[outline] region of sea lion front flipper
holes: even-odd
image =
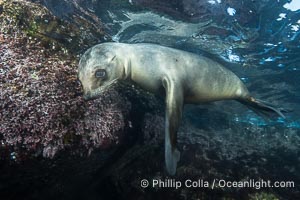
[[[179,161],[180,157],[180,152],[176,149],[177,139],[177,132],[181,118],[182,114],[183,104],[183,93],[181,87],[177,85],[173,82],[168,79],[169,78],[164,78],[163,81],[163,85],[165,89],[166,95],[166,105],[165,128],[165,160],[167,171],[170,175],[174,175],[176,173],[177,163]]]

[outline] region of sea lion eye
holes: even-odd
[[[98,78],[104,78],[106,75],[106,71],[104,69],[100,69],[95,72],[95,77]]]

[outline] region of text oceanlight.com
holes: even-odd
[[[202,179],[196,180],[192,180],[188,179],[184,181],[182,181],[174,179],[163,179],[165,180],[158,179],[146,180],[148,179],[144,179],[142,180],[141,181],[141,187],[145,188],[149,187],[156,188],[173,188],[178,189],[183,187],[188,188],[209,188],[213,189],[218,188],[253,188],[257,189],[266,188],[293,188],[295,184],[294,185],[294,181],[275,181],[273,182],[269,180],[254,180],[254,179],[238,181],[232,181],[219,179],[215,179],[211,181],[207,181]]]

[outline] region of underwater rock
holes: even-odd
[[[78,57],[73,53],[82,50],[96,41],[82,39],[93,29],[88,24],[82,24],[73,38],[79,38],[82,43],[75,47],[49,35],[56,33],[63,38],[68,38],[67,34],[73,34],[75,25],[53,16],[47,9],[38,4],[31,3],[27,1],[1,1],[0,54],[0,150],[0,167],[2,175],[0,177],[0,195],[5,199],[33,198],[35,196],[43,196],[47,199],[59,195],[74,197],[72,193],[66,192],[77,187],[82,188],[92,180],[95,173],[108,171],[112,163],[119,159],[133,145],[145,142],[156,141],[163,123],[157,115],[162,113],[161,103],[151,95],[129,85],[122,87],[117,87],[105,94],[101,98],[88,102],[82,101],[80,85],[77,80],[77,70]],[[98,173],[97,179],[101,179],[103,173]],[[131,162],[134,156],[130,156],[128,162]],[[83,34],[82,30],[87,31],[87,34]],[[96,31],[95,38],[99,36]],[[64,32],[59,32],[62,27]],[[146,149],[142,145],[140,149]],[[37,191],[37,187],[42,189]]]
[[[163,141],[156,143],[149,144],[145,143],[143,147],[137,145],[127,151],[116,163],[112,164],[109,170],[103,172],[101,182],[94,181],[92,192],[105,188],[102,194],[109,198],[117,197],[124,199],[137,196],[141,199],[163,199],[170,198],[178,200],[183,199],[189,199],[193,200],[202,199],[241,199],[295,199],[299,193],[298,188],[299,174],[292,169],[300,167],[297,163],[299,152],[297,147],[300,140],[297,130],[290,129],[289,134],[290,140],[299,142],[291,143],[284,139],[286,137],[280,134],[282,128],[249,126],[238,124],[226,124],[230,122],[222,122],[228,126],[219,130],[214,126],[212,121],[206,122],[210,130],[198,128],[185,117],[185,119],[179,132],[179,145],[182,150],[182,156],[178,166],[176,176],[172,177],[168,176],[166,171],[162,170],[164,158]],[[269,180],[273,183],[278,180],[283,181],[293,180],[296,187],[282,188],[269,188],[256,184],[256,187],[232,188],[218,186],[211,190],[211,185],[214,180],[239,181],[250,181]],[[180,182],[182,186],[176,189],[171,185],[163,187],[152,187],[152,180]],[[199,185],[195,187],[184,187],[185,180],[191,180]],[[149,183],[149,187],[140,187],[141,181],[146,179]],[[205,186],[204,182],[209,182],[209,187]],[[275,128],[278,132],[277,134],[273,132]]]
[[[91,180],[101,180],[102,172],[109,170],[111,165],[136,143],[141,144],[145,141],[157,140],[158,135],[155,131],[161,128],[162,121],[158,129],[156,124],[152,124],[152,119],[158,123],[160,118],[156,120],[156,114],[162,110],[154,97],[129,85],[121,88],[116,88],[105,94],[101,98],[88,102],[82,101],[80,85],[77,81],[77,57],[71,51],[66,51],[67,46],[54,38],[50,38],[51,42],[40,36],[40,31],[30,32],[26,19],[20,19],[20,13],[27,11],[34,14],[27,16],[29,19],[40,19],[38,12],[51,14],[39,5],[21,1],[1,1],[0,4],[3,9],[0,17],[1,23],[0,42],[0,91],[0,167],[2,175],[0,177],[0,191],[1,199],[18,199],[22,198],[31,199],[36,197],[46,199],[59,197],[72,199],[81,195],[74,192],[74,188],[79,188],[80,193],[89,190]],[[72,30],[68,30],[68,23],[61,21],[61,26],[66,27],[66,33],[71,33]],[[44,44],[50,44],[59,47],[54,49]],[[46,19],[57,21],[56,17],[51,16]],[[83,45],[90,46],[89,42],[83,41]],[[130,156],[127,162],[131,162],[134,156]],[[147,130],[145,137],[141,132]],[[56,30],[55,25],[52,30]],[[145,149],[142,145],[140,149]]]
[[[1,160],[7,160],[13,162],[18,162],[41,155],[52,158],[61,150],[69,150],[73,153],[81,155],[89,154],[95,149],[101,149],[117,147],[130,143],[135,140],[136,135],[142,128],[140,123],[146,113],[152,113],[156,110],[153,105],[157,104],[152,96],[149,101],[149,95],[129,86],[117,88],[105,94],[100,98],[89,102],[84,102],[81,96],[81,89],[77,79],[77,66],[78,60],[70,49],[85,48],[80,45],[74,48],[65,44],[53,37],[46,37],[45,34],[54,31],[60,34],[61,27],[65,33],[75,34],[73,28],[77,26],[73,25],[54,16],[45,8],[38,4],[18,0],[14,1],[0,1],[2,12],[0,16],[1,26],[0,38],[1,42],[0,51],[0,86],[1,90],[0,97],[1,102],[0,119],[0,131],[1,153]],[[83,24],[74,37],[78,38],[82,37],[82,29],[93,31],[89,24]],[[83,44],[88,46],[94,41],[81,39]],[[55,47],[49,48],[49,44],[54,45]],[[60,37],[67,38],[66,34]],[[141,112],[135,111],[142,108]],[[147,130],[152,131],[148,126]],[[93,37],[97,37],[96,33]]]
[[[103,30],[103,26],[100,20],[80,7],[74,8],[74,13],[69,17],[73,20],[69,20],[62,18],[56,16],[46,8],[40,4],[34,3],[24,0],[5,0],[0,2],[2,10],[0,20],[2,24],[10,23],[18,26],[20,30],[22,30],[29,36],[39,39],[42,44],[47,48],[55,50],[56,49],[61,49],[65,51],[69,51],[74,53],[82,51],[95,44],[108,40],[110,37]],[[4,31],[4,27],[1,27],[2,31],[10,35],[13,32],[8,27]]]

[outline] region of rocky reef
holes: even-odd
[[[60,49],[64,51],[70,51],[73,53],[77,53],[95,44],[105,41],[110,40],[110,38],[103,30],[103,25],[97,17],[78,6],[74,8],[74,12],[69,17],[71,18],[60,18],[54,14],[42,5],[37,3],[33,3],[30,1],[17,1],[3,0],[1,3],[1,32],[8,34],[11,34],[15,32],[14,26],[17,26],[21,30],[29,37],[31,36],[38,39],[46,48],[55,50],[56,49]]]
[[[107,139],[116,140],[117,136],[112,137],[111,132],[122,132],[125,126],[123,112],[115,112],[122,101],[116,102],[112,105],[102,102],[111,99],[118,99],[115,93],[108,94],[101,100],[95,100],[99,103],[84,103],[81,97],[81,89],[77,79],[76,71],[78,59],[75,53],[80,49],[102,41],[93,39],[105,35],[101,31],[91,28],[87,19],[85,25],[91,29],[84,32],[81,28],[73,24],[56,18],[43,6],[25,1],[5,1],[0,4],[2,8],[1,19],[1,56],[0,60],[1,66],[1,125],[0,129],[2,149],[14,149],[12,157],[16,160],[21,159],[26,149],[34,154],[42,154],[46,157],[53,157],[56,152],[74,144],[88,146],[92,143],[97,146],[110,143]],[[59,37],[70,41],[61,40],[56,37]],[[97,116],[102,114],[104,118]],[[94,125],[100,123],[99,127]],[[108,108],[102,105],[109,105]]]
[[[97,24],[90,20],[93,15],[77,6],[75,10],[77,14],[72,15],[72,19],[58,18],[42,5],[28,1],[17,0],[13,1],[0,1],[0,43],[0,99],[1,103],[0,116],[0,166],[2,173],[0,177],[0,188],[1,198],[8,199],[18,199],[22,196],[27,199],[38,198],[48,198],[47,194],[54,193],[49,198],[59,194],[57,188],[66,188],[63,192],[66,197],[71,196],[64,193],[76,185],[84,188],[82,184],[91,178],[94,172],[111,166],[111,161],[117,159],[137,140],[143,140],[144,135],[138,135],[143,129],[147,129],[146,134],[152,130],[143,121],[152,116],[151,121],[159,109],[154,107],[156,100],[150,95],[129,86],[117,87],[106,93],[99,99],[85,103],[81,96],[81,89],[77,77],[77,65],[79,58],[79,54],[89,47],[102,41],[109,40],[109,36],[101,29],[101,22]],[[73,173],[78,175],[74,183],[66,187],[64,182],[71,177]],[[151,140],[154,136],[149,133],[147,140]],[[61,173],[65,173],[63,178],[59,178]],[[74,165],[74,170],[67,170]],[[52,182],[58,178],[56,185]],[[144,110],[137,113],[138,108]],[[142,94],[142,99],[136,96]],[[86,171],[79,175],[81,170]],[[153,100],[150,104],[149,98]],[[36,190],[41,187],[41,191]],[[97,18],[96,22],[100,22]]]

